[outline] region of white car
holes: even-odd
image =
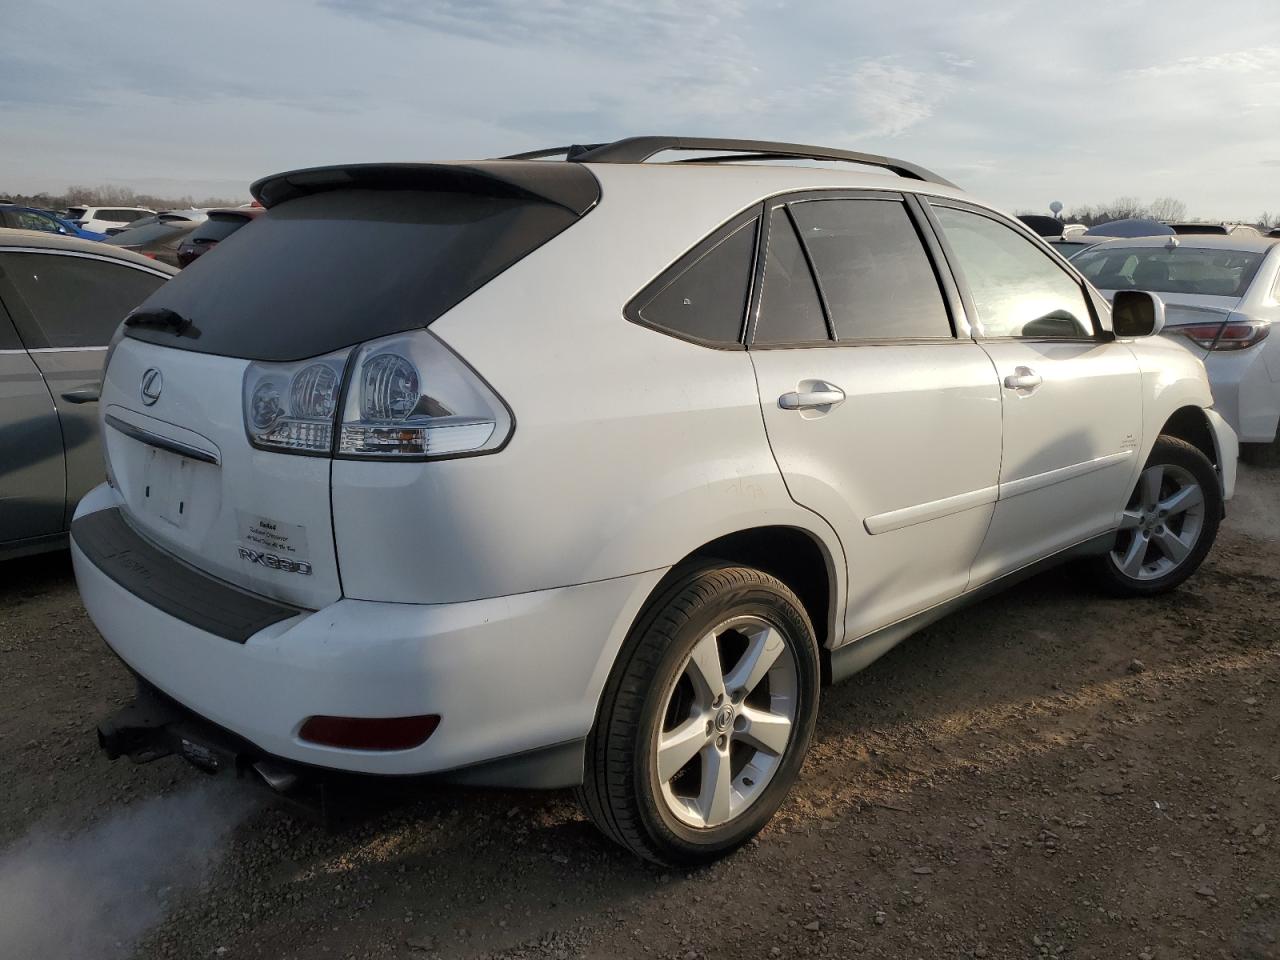
[[[144,759],[175,751],[205,769],[252,771],[281,791],[333,770],[525,787],[574,787],[603,832],[643,856],[665,862],[701,862],[736,848],[766,824],[796,778],[813,730],[821,684],[858,671],[916,629],[1049,563],[1080,558],[1110,591],[1146,596],[1176,587],[1207,555],[1235,481],[1236,437],[1214,409],[1201,361],[1161,336],[1158,299],[1124,294],[1115,310],[1031,232],[925,170],[891,158],[775,143],[648,137],[485,162],[328,167],[266,177],[252,188],[269,212],[163,287],[127,320],[109,358],[101,402],[109,480],[81,502],[72,529],[74,567],[87,610],[112,650],[139,676],[139,699],[99,727],[105,750]],[[728,162],[745,156],[857,161],[841,170]],[[649,162],[653,156],[686,149],[714,152],[699,162]]]
[[[1272,335],[1280,319],[1280,246],[1275,239],[1235,234],[1228,236],[1199,235],[1118,240],[1074,256],[1073,262],[1107,297],[1122,289],[1140,289],[1158,294],[1166,306],[1166,333],[1205,361],[1217,408],[1237,432],[1244,459],[1261,465],[1280,466],[1280,335]]]
[[[153,216],[156,212],[148,208],[128,207],[110,207],[76,206],[68,208],[67,217],[83,229],[106,234],[125,228],[143,217]]]

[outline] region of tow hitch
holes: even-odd
[[[260,781],[278,793],[286,793],[299,783],[300,776],[287,763],[261,755],[249,744],[212,724],[197,717],[162,694],[149,684],[139,680],[135,698],[98,725],[98,743],[111,760],[124,756],[136,763],[146,763],[176,753],[194,766],[210,774],[231,773],[241,777],[251,770]]]
[[[363,815],[360,809],[353,808],[345,777],[321,775],[319,771],[265,754],[248,742],[198,716],[139,678],[135,698],[97,725],[98,744],[110,759],[126,757],[136,763],[147,763],[175,753],[205,773],[248,779],[266,788],[299,811],[331,828]]]

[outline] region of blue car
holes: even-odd
[[[106,234],[86,230],[69,221],[44,210],[13,204],[1,204],[0,209],[0,226],[10,228],[33,230],[92,240],[102,240],[106,238]]]

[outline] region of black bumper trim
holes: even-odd
[[[196,628],[237,643],[243,643],[265,627],[297,615],[301,609],[248,593],[199,571],[148,542],[128,524],[119,508],[110,508],[85,515],[72,522],[71,540],[92,564],[130,593],[152,606]]]

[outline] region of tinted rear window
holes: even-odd
[[[238,215],[216,214],[211,214],[209,219],[196,228],[189,239],[193,242],[219,242],[250,222],[250,218]]]
[[[282,361],[317,356],[367,340],[425,326],[534,249],[576,221],[577,215],[558,205],[539,201],[463,193],[399,190],[340,190],[302,197],[277,205],[203,269],[184,271],[148,301],[147,308],[167,308],[192,321],[200,336],[178,335],[159,327],[129,327],[131,337],[192,351],[251,359]]]

